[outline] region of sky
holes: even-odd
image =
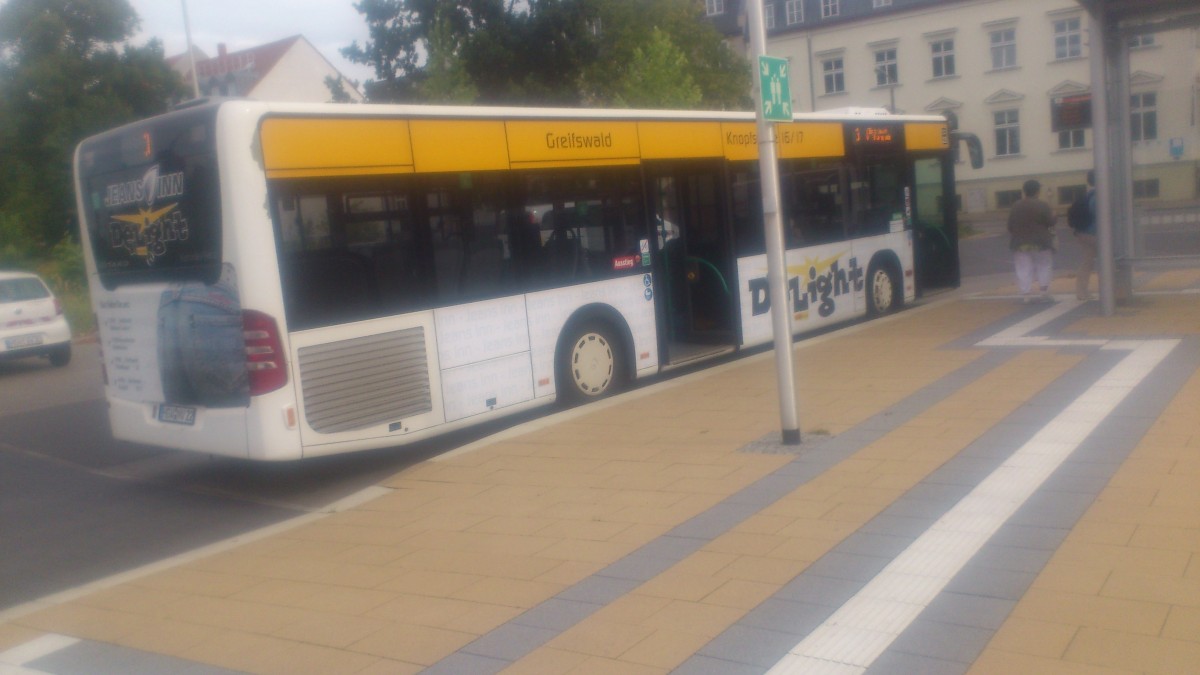
[[[365,20],[353,7],[353,0],[129,0],[141,20],[141,31],[131,40],[134,45],[142,45],[152,38],[161,39],[167,57],[187,52],[187,36],[184,23],[184,3],[189,17],[192,44],[211,57],[217,55],[217,44],[222,43],[232,52],[272,42],[295,35],[303,35],[344,75],[360,82],[375,77],[369,67],[353,64],[342,57],[339,50],[357,40],[361,46],[368,38]]]

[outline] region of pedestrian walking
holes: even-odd
[[[1048,292],[1053,274],[1053,256],[1055,249],[1054,225],[1057,218],[1048,204],[1038,198],[1042,187],[1037,180],[1031,179],[1024,182],[1022,190],[1024,197],[1012,206],[1007,221],[1007,228],[1010,235],[1010,249],[1013,253],[1016,278],[1023,302],[1031,302],[1035,297],[1043,301],[1053,301]],[[1035,278],[1041,293],[1036,296],[1032,292]]]
[[[1068,222],[1082,251],[1080,262],[1076,275],[1076,296],[1079,301],[1086,301],[1090,299],[1089,286],[1097,255],[1098,246],[1096,228],[1096,199],[1094,187],[1094,171],[1088,171],[1087,176],[1088,189],[1086,194],[1077,199],[1068,210]]]

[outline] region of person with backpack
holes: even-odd
[[[1019,289],[1026,304],[1034,298],[1031,291],[1035,275],[1041,292],[1039,299],[1046,302],[1053,301],[1048,291],[1053,275],[1053,256],[1055,248],[1054,227],[1057,217],[1046,202],[1037,198],[1042,188],[1038,180],[1029,179],[1022,186],[1023,198],[1011,206],[1007,222],[1007,229],[1010,235],[1010,248],[1013,252],[1015,271]]]
[[[1081,301],[1090,300],[1089,285],[1097,256],[1096,213],[1096,200],[1094,186],[1094,171],[1089,170],[1087,174],[1088,191],[1084,195],[1076,199],[1068,209],[1068,222],[1082,250],[1080,262],[1076,275],[1076,298]]]

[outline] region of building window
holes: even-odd
[[[788,25],[800,23],[803,21],[803,4],[802,0],[789,0],[786,4],[786,21]]]
[[[821,0],[822,19],[835,17],[840,14],[840,10],[839,6],[840,0]]]
[[[775,4],[768,3],[763,6],[764,12],[764,18],[765,28],[772,31],[775,27]]]
[[[1131,49],[1144,48],[1153,46],[1155,43],[1154,34],[1140,34],[1129,37],[1128,45]]]
[[[725,13],[725,0],[706,0],[705,4],[706,6],[706,15],[710,16],[721,15]]]
[[[1079,17],[1053,21],[1055,39],[1055,59],[1060,60],[1080,57],[1082,53],[1082,42],[1081,21]]]
[[[1022,198],[1022,190],[1004,190],[996,192],[996,198],[997,208],[1002,209],[1010,208],[1018,201]]]
[[[1147,141],[1157,139],[1156,93],[1143,93],[1131,95],[1131,141]]]
[[[1019,117],[1017,109],[994,112],[996,148],[996,156],[1014,156],[1020,153]]]
[[[955,75],[954,41],[950,39],[931,42],[932,62],[932,70],[934,78],[948,77]]]
[[[876,8],[891,6],[892,4],[892,0],[873,0],[873,7]]]
[[[844,72],[844,63],[841,57],[829,59],[822,61],[822,65],[824,80],[824,94],[830,94],[841,93],[845,91]]]
[[[1060,204],[1072,204],[1078,199],[1086,197],[1088,191],[1088,187],[1085,183],[1084,185],[1060,186],[1057,191],[1057,202]]]
[[[1085,129],[1074,129],[1058,132],[1058,148],[1061,150],[1085,148]]]
[[[994,70],[1016,67],[1016,44],[1014,27],[990,32],[989,36],[992,61],[992,67]]]
[[[1154,199],[1159,198],[1159,179],[1147,179],[1145,180],[1133,180],[1133,195],[1135,199]]]
[[[893,85],[898,82],[897,53],[896,48],[889,48],[875,51],[875,68],[876,82],[877,86],[884,86]]]

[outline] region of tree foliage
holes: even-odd
[[[165,64],[161,45],[155,40],[142,47],[121,44],[136,31],[139,19],[127,0],[9,0],[0,7],[0,158],[0,214],[3,218],[5,237],[23,238],[28,246],[47,250],[73,232],[74,203],[70,168],[75,147],[85,136],[164,110],[169,99],[184,90],[180,77]]]
[[[343,49],[343,54],[353,61],[373,67],[377,78],[365,84],[371,101],[452,101],[503,104],[586,106],[697,107],[716,109],[749,109],[750,70],[744,59],[732,51],[704,16],[703,3],[691,0],[445,0],[360,0],[354,5],[368,24],[369,40]],[[698,95],[684,94],[694,88]]]

